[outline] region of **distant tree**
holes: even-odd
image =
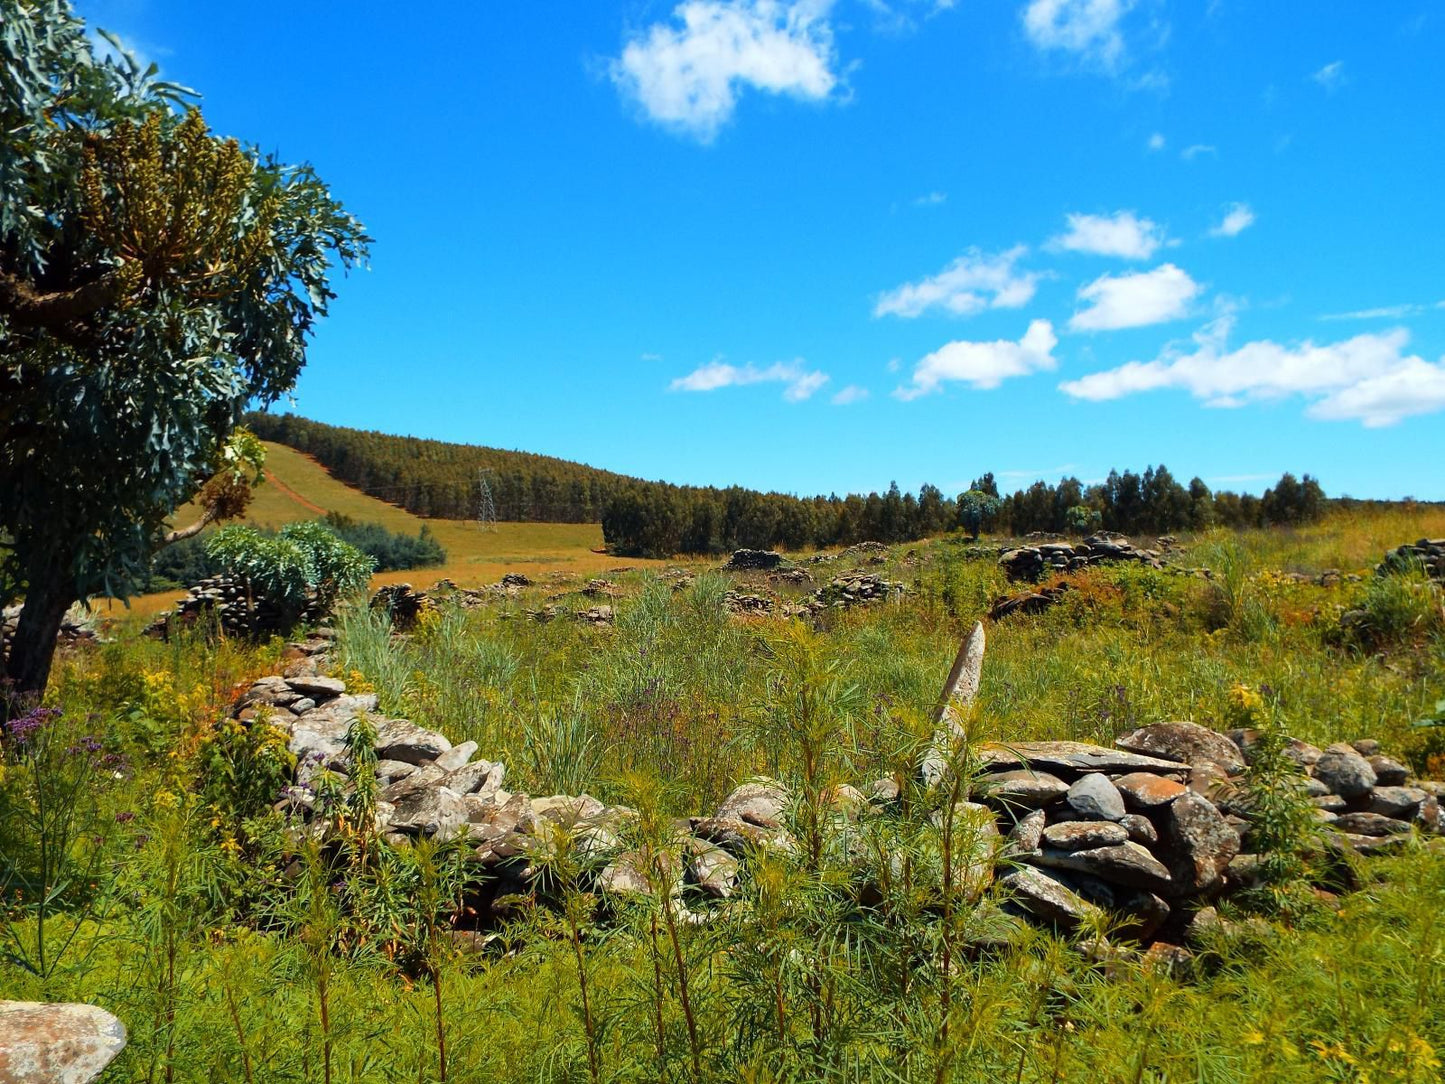
[[[984,520],[997,512],[1001,503],[997,497],[976,489],[972,489],[960,495],[957,502],[957,518],[959,526],[973,539],[978,539]]]
[[[1068,509],[1065,517],[1067,530],[1072,533],[1080,535],[1087,535],[1098,529],[1102,522],[1102,516],[1099,510],[1088,505],[1082,504],[1075,504]]]
[[[169,518],[214,476],[222,450],[248,401],[273,401],[295,385],[314,320],[327,310],[333,259],[347,265],[364,257],[369,238],[308,167],[293,167],[210,133],[198,110],[177,107],[189,94],[122,54],[99,53],[66,0],[0,0],[0,526],[10,540],[4,554],[3,593],[25,597],[5,671],[17,694],[38,694],[46,685],[59,626],[69,605],[97,593],[126,595],[142,580]]]

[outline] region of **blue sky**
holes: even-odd
[[[1258,491],[1285,470],[1317,474],[1330,494],[1445,499],[1445,207],[1440,180],[1445,171],[1445,8],[1426,0],[1364,3],[1126,0],[692,0],[686,3],[321,4],[79,0],[80,12],[198,91],[212,127],[315,167],[376,238],[371,267],[344,280],[296,392],[296,411],[327,422],[547,453],[646,477],[812,493],[937,484],[953,492],[987,469],[1007,486],[1161,462],[1220,487]]]

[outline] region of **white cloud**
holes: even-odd
[[[656,362],[664,360],[663,354],[652,352],[645,352],[640,355],[640,359],[645,362]]]
[[[884,293],[875,304],[874,316],[894,315],[906,318],[916,317],[931,309],[937,308],[954,315],[972,315],[989,308],[1018,308],[1028,303],[1035,295],[1039,273],[1016,270],[1015,263],[1027,253],[1027,247],[1020,245],[1001,253],[988,255],[975,248],[969,250],[937,274],[914,283],[907,283]]]
[[[933,191],[915,198],[911,201],[913,206],[918,207],[935,206],[943,204],[947,199],[947,194],[940,191]]]
[[[1445,300],[1429,305],[1409,303],[1331,314],[1322,315],[1319,319],[1332,321],[1347,320],[1389,319],[1396,320],[1422,314],[1433,309],[1438,310],[1445,309]]]
[[[914,368],[911,385],[897,388],[893,394],[898,398],[907,401],[941,390],[945,382],[962,381],[977,390],[993,389],[1008,378],[1056,368],[1057,363],[1052,352],[1058,341],[1050,321],[1040,319],[1032,321],[1020,341],[1001,340],[989,342],[953,341],[922,358]]]
[[[1072,251],[1131,259],[1149,259],[1165,240],[1163,229],[1147,218],[1138,218],[1133,211],[1120,211],[1112,215],[1067,214],[1068,232],[1050,241],[1050,247]]]
[[[1335,61],[1325,65],[1311,74],[1310,78],[1326,90],[1332,92],[1344,81],[1343,61]]]
[[[840,390],[831,397],[831,402],[835,405],[847,405],[863,401],[870,397],[869,389],[856,385],[848,385]]]
[[[1147,142],[1148,149],[1152,152],[1157,152],[1164,149],[1166,142],[1165,136],[1159,132],[1155,132],[1149,138]]]
[[[709,142],[733,114],[740,90],[746,88],[813,101],[826,100],[839,84],[831,25],[826,19],[833,0],[688,0],[673,9],[673,24],[656,23],[629,42],[611,66],[611,78],[624,94],[637,101],[649,117],[663,125]]]
[[[1025,7],[1022,17],[1025,33],[1039,50],[1067,52],[1109,71],[1117,69],[1124,56],[1125,44],[1119,23],[1134,5],[1135,0],[1031,0]]]
[[[1409,333],[1402,328],[1379,334],[1365,334],[1334,344],[1317,345],[1309,341],[1291,347],[1261,339],[1229,352],[1225,347],[1232,320],[1227,317],[1212,323],[1194,337],[1195,350],[1187,353],[1169,348],[1153,361],[1131,363],[1060,384],[1061,390],[1075,398],[1095,401],[1116,399],[1134,393],[1169,388],[1182,389],[1211,407],[1229,408],[1298,395],[1312,401],[1306,414],[1318,419],[1359,421],[1371,428],[1393,425],[1407,416],[1445,410],[1445,357],[1435,364],[1404,352]]]
[[[1246,203],[1235,203],[1230,205],[1220,223],[1210,230],[1210,235],[1216,237],[1233,237],[1244,231],[1255,222],[1255,216],[1252,210]]]
[[[1213,145],[1203,144],[1191,144],[1180,151],[1180,158],[1185,161],[1191,161],[1203,155],[1208,155],[1213,156],[1217,155],[1217,147]]]
[[[1140,327],[1170,321],[1188,315],[1192,303],[1204,289],[1182,269],[1170,262],[1150,271],[1117,275],[1103,275],[1078,290],[1077,298],[1089,305],[1073,315],[1068,325],[1073,330],[1096,331]]]
[[[781,383],[786,385],[782,397],[792,403],[808,399],[831,379],[819,370],[808,370],[801,358],[788,362],[779,362],[762,369],[750,363],[739,367],[724,362],[719,359],[705,364],[685,376],[674,379],[669,386],[670,391],[706,392],[734,386],[744,386],[762,383]]]

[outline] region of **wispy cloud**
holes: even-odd
[[[1025,35],[1041,51],[1062,53],[1107,72],[1113,72],[1122,66],[1126,50],[1121,21],[1135,5],[1135,0],[1030,0],[1021,12]]]
[[[1049,242],[1049,248],[1130,259],[1149,259],[1165,241],[1164,230],[1148,218],[1140,218],[1132,211],[1124,210],[1111,215],[1071,214],[1066,215],[1067,231]]]
[[[1367,428],[1390,426],[1410,416],[1445,410],[1445,358],[1433,363],[1404,352],[1409,336],[1405,329],[1357,336],[1339,343],[1317,345],[1309,341],[1290,346],[1260,339],[1232,351],[1225,348],[1232,323],[1227,317],[1210,324],[1194,337],[1194,350],[1168,349],[1151,362],[1132,362],[1059,385],[1069,397],[1094,401],[1111,400],[1142,392],[1172,388],[1183,390],[1210,407],[1227,408],[1297,396],[1310,400],[1306,415],[1321,420],[1358,420]]]
[[[1342,61],[1334,61],[1323,66],[1311,74],[1309,78],[1327,91],[1333,92],[1345,81],[1344,66]]]
[[[735,386],[745,386],[763,383],[780,383],[784,385],[783,398],[791,402],[799,402],[809,398],[828,382],[829,376],[821,371],[808,369],[802,359],[776,363],[766,367],[759,367],[749,363],[739,367],[716,359],[699,367],[685,376],[674,379],[669,386],[669,391],[708,392]]]
[[[1017,270],[1015,265],[1028,251],[1026,246],[1020,245],[1004,252],[990,255],[973,247],[934,276],[902,285],[881,295],[875,304],[874,316],[891,315],[912,319],[934,308],[953,315],[969,316],[988,309],[1019,308],[1033,299],[1040,273]]]
[[[1212,237],[1232,237],[1236,236],[1252,225],[1256,221],[1256,217],[1249,205],[1242,203],[1234,203],[1228,207],[1221,221],[1209,231]]]
[[[1180,158],[1185,161],[1192,161],[1204,155],[1217,156],[1217,147],[1213,145],[1197,143],[1188,146],[1181,150]]]
[[[611,79],[625,96],[635,101],[649,118],[671,129],[709,143],[734,113],[739,94],[746,89],[812,101],[827,100],[840,85],[832,29],[827,17],[833,0],[686,0],[673,10],[671,23],[656,23],[629,41],[610,67]]]
[[[839,406],[852,404],[860,402],[870,397],[869,390],[858,385],[848,385],[836,392],[831,398],[831,403]]]
[[[901,400],[908,401],[939,391],[949,382],[962,382],[977,390],[997,388],[1005,379],[1057,368],[1052,352],[1058,341],[1052,326],[1048,320],[1034,320],[1019,341],[1001,340],[988,342],[954,341],[925,356],[916,365],[909,385],[897,388],[893,394]]]
[[[946,202],[947,198],[947,193],[939,191],[933,191],[924,195],[914,198],[911,202],[914,207],[924,207],[937,206]]]
[[[1352,320],[1387,319],[1396,320],[1419,315],[1434,310],[1445,310],[1445,299],[1432,304],[1409,303],[1322,315],[1320,319],[1329,321]]]
[[[664,360],[663,354],[652,352],[645,352],[640,355],[640,360],[647,362],[658,362]]]
[[[1146,326],[1171,321],[1188,315],[1194,301],[1204,289],[1185,272],[1171,262],[1150,271],[1118,275],[1103,275],[1079,289],[1076,297],[1087,306],[1076,313],[1069,321],[1070,329],[1078,331],[1114,330]]]
[[[1149,138],[1146,145],[1148,150],[1152,152],[1158,152],[1163,150],[1166,144],[1166,138],[1161,132],[1154,132]]]

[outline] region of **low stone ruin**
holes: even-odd
[[[1437,580],[1445,581],[1445,539],[1421,539],[1412,544],[1404,544],[1387,552],[1381,564],[1376,567],[1376,573],[1382,575],[1398,571],[1411,565],[1417,563],[1423,566],[1430,577]]]
[[[76,606],[68,610],[63,620],[57,636],[57,643],[63,647],[97,642],[98,636],[92,625],[91,615],[80,607]],[[12,606],[0,610],[0,658],[8,657],[11,642],[16,632],[22,607]]]
[[[161,612],[145,630],[146,635],[165,637],[173,626],[192,626],[203,620],[213,621],[228,636],[263,639],[271,635],[287,633],[294,624],[315,624],[325,616],[321,606],[313,601],[299,614],[285,612],[266,599],[255,595],[244,577],[223,574],[201,580],[191,588],[173,609]]]
[[[735,550],[724,567],[727,571],[768,571],[778,568],[784,560],[781,554],[773,551],[747,549]]]
[[[974,897],[996,881],[1000,921],[1029,921],[1067,930],[1108,918],[1116,933],[1144,944],[1178,945],[1213,901],[1253,884],[1260,873],[1243,776],[1261,740],[1252,731],[1225,735],[1190,722],[1162,722],[1123,734],[1111,748],[1068,740],[967,744],[961,721],[978,688],[985,641],[978,625],[960,650],[938,710],[936,735],[920,766],[920,778],[929,788],[946,787],[962,764],[967,787],[951,819],[969,833],[956,880]],[[472,861],[491,874],[475,907],[484,922],[502,917],[506,895],[537,889],[538,860],[555,830],[568,833],[592,865],[592,886],[606,898],[648,891],[627,838],[634,812],[584,794],[537,797],[506,791],[504,765],[479,757],[476,742],[453,744],[443,735],[379,713],[375,694],[349,694],[343,681],[318,672],[328,642],[323,639],[293,646],[298,659],[284,675],[261,678],[236,702],[235,717],[252,722],[264,718],[284,729],[298,761],[295,785],[277,806],[294,815],[297,831],[326,830],[316,813],[317,776],[332,771],[349,787],[346,737],[354,718],[364,716],[376,730],[376,831],[395,846],[421,837],[464,837]],[[1321,749],[1291,739],[1288,754],[1299,768],[1298,785],[1314,806],[1324,851],[1382,854],[1440,831],[1442,784],[1412,779],[1409,769],[1367,741]],[[733,895],[759,847],[795,852],[800,844],[791,833],[793,797],[779,782],[757,778],[736,788],[714,812],[676,823],[674,896],[693,921],[707,921],[709,902]],[[860,787],[837,785],[825,795],[840,845],[855,867],[858,904],[873,907],[879,899],[865,835],[899,814],[900,779],[879,779]]]
[[[1163,568],[1160,550],[1134,548],[1123,536],[1095,534],[1078,543],[1059,541],[1019,547],[1005,551],[997,560],[1010,581],[1036,581],[1049,572],[1072,572],[1102,563],[1137,562],[1155,568]]]

